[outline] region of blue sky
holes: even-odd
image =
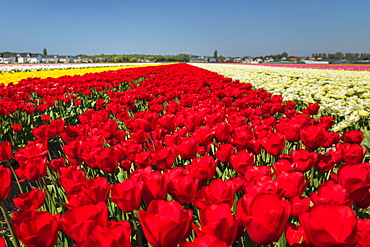
[[[173,55],[183,53],[202,55],[212,55],[216,48],[219,55],[230,56],[254,56],[274,54],[286,52],[290,55],[303,56],[321,52],[334,53],[338,51],[345,52],[370,52],[370,0],[230,0],[226,1],[216,0],[66,0],[0,0],[1,19],[0,30],[0,51],[27,52],[42,53],[43,48],[47,48],[49,54],[63,54],[67,55],[86,54],[148,54]]]

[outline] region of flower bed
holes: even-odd
[[[12,199],[18,209],[9,218],[1,201],[0,205],[8,221],[13,237],[6,237],[9,246],[18,245],[18,239],[28,247],[59,246],[152,246],[156,247],[231,246],[353,246],[367,246],[370,232],[366,211],[370,204],[370,164],[363,161],[367,150],[361,146],[364,136],[361,131],[353,130],[340,134],[329,130],[336,122],[329,116],[315,117],[319,109],[319,104],[310,104],[302,109],[292,101],[283,101],[282,95],[274,95],[262,89],[253,90],[251,84],[237,82],[210,71],[184,64],[176,64],[105,72],[80,76],[40,79],[28,79],[1,89],[0,113],[2,122],[0,153],[0,201],[9,196],[12,171],[22,184],[31,181],[37,187]]]
[[[145,65],[147,66],[151,64],[149,63],[142,64],[124,63],[54,63],[47,63],[43,64],[0,64],[0,74],[9,73],[21,72],[40,71],[46,70],[65,69],[77,69],[86,68],[107,67],[123,66],[138,65]]]
[[[16,83],[24,79],[33,78],[39,78],[44,79],[50,77],[54,78],[68,75],[70,76],[79,75],[83,75],[87,73],[94,73],[113,70],[117,70],[125,68],[143,67],[161,65],[159,64],[81,64],[53,64],[51,65],[29,65],[21,67],[17,66],[15,70],[13,66],[8,66],[0,67],[0,83],[6,85],[10,83]]]
[[[250,65],[206,64],[197,64],[196,66],[210,70],[231,78],[252,84],[256,88],[262,88],[274,94],[282,95],[285,100],[290,100],[298,102],[302,102],[306,105],[310,103],[319,103],[324,114],[329,114],[336,118],[337,124],[332,128],[338,132],[348,127],[355,128],[368,127],[368,119],[370,112],[370,71],[352,71],[338,70],[316,69],[306,69],[283,67],[274,67]]]
[[[237,65],[252,65],[259,66],[280,67],[286,67],[297,68],[318,69],[322,69],[339,70],[343,70],[364,71],[370,71],[370,64],[304,64],[284,63],[268,63],[248,64],[240,63]]]

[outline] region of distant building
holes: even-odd
[[[89,58],[83,58],[79,56],[75,56],[65,55],[61,56],[57,55],[43,55],[35,53],[3,53],[5,54],[0,54],[0,63],[7,63],[5,64],[14,63],[20,63],[18,64],[25,63],[81,63],[85,62],[86,63],[91,62],[93,61]]]
[[[4,54],[0,54],[0,62],[3,63],[7,63],[5,64],[11,63],[15,63],[17,58],[15,53],[8,53]]]
[[[238,57],[236,57],[236,59],[235,57],[233,62],[236,63],[242,63],[242,58]]]
[[[208,61],[208,63],[216,63],[217,62],[216,58],[210,58]]]
[[[205,63],[206,61],[206,59],[202,57],[198,58],[192,58],[190,59],[190,63]]]
[[[89,58],[82,58],[81,61],[83,63],[89,63],[94,62]]]
[[[274,62],[274,58],[272,57],[266,57],[264,62]]]
[[[41,63],[58,63],[59,59],[58,61],[58,56],[56,55],[43,55],[41,61]]]

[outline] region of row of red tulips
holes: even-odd
[[[354,129],[343,134],[329,131],[335,120],[328,116],[314,118],[319,109],[319,104],[311,104],[304,109],[297,109],[295,102],[284,102],[281,96],[271,94],[263,90],[253,90],[252,85],[240,83],[211,72],[184,64],[178,64],[51,79],[31,79],[1,89],[0,111],[3,123],[3,141],[0,145],[0,202],[9,196],[12,170],[20,185],[30,182],[37,187],[12,199],[19,210],[8,216],[3,201],[1,205],[12,235],[11,240],[7,237],[9,246],[19,246],[18,239],[27,246],[148,246],[160,247],[215,246],[255,246],[259,245],[292,246],[367,246],[370,236],[370,224],[366,211],[370,204],[370,164],[363,162],[367,150],[362,147],[363,133]]]

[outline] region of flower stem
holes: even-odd
[[[4,201],[0,201],[0,207],[3,215],[7,224],[11,234],[13,238],[13,242],[15,246],[16,247],[20,247],[19,241],[14,231],[13,225],[7,211],[5,206],[3,202]]]
[[[19,189],[21,193],[24,193],[21,185],[16,174],[14,169],[8,160],[7,163],[11,170],[15,179]]]
[[[131,213],[132,220],[134,228],[134,229],[136,233],[137,238],[136,238],[138,246],[139,247],[143,247],[143,243],[141,238],[139,230],[137,226],[135,218],[133,213]]]

